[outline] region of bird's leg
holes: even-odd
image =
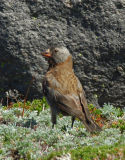
[[[73,115],[72,117],[71,120],[72,118],[72,123],[71,128],[73,128],[74,120],[75,122],[75,117]]]
[[[55,126],[54,122],[52,125],[52,129],[54,129],[54,124]]]
[[[57,114],[52,108],[51,113],[51,118],[52,124],[52,128],[54,128],[54,126],[56,123],[56,118]]]
[[[54,126],[56,123],[56,113],[54,116],[53,114],[51,118],[52,122],[52,128],[54,128]]]

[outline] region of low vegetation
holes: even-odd
[[[47,160],[51,159],[70,160],[106,160],[104,159],[110,160],[114,159],[118,160],[121,159],[121,160],[125,159],[125,111],[118,108],[114,108],[111,104],[104,104],[103,108],[97,109],[91,104],[89,105],[89,109],[92,115],[92,117],[101,128],[102,126],[102,132],[98,133],[91,134],[87,132],[82,123],[77,119],[74,124],[74,129],[71,128],[71,117],[65,117],[61,115],[58,116],[58,122],[54,129],[52,129],[50,110],[45,98],[41,100],[35,100],[31,102],[27,101],[24,106],[23,102],[12,103],[7,106],[0,106],[0,159],[3,160]]]

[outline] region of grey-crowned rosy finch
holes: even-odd
[[[85,99],[85,93],[79,80],[74,73],[73,66],[72,56],[71,55],[66,47],[59,47],[55,48],[53,47],[42,53],[42,55],[46,57],[48,61],[49,65],[49,67],[48,71],[45,76],[43,83],[43,92],[51,108],[51,118],[53,126],[53,128],[56,123],[56,118],[59,113],[61,113],[64,115],[69,116],[67,115],[72,116],[72,126],[73,128],[73,124],[76,117],[82,121],[86,128],[89,132],[101,131],[101,129],[91,118],[91,116],[88,109],[86,97]]]

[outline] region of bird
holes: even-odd
[[[67,48],[63,46],[56,47],[51,47],[45,51],[41,53],[45,58],[48,62],[49,65],[47,73],[45,75],[43,82],[43,93],[46,98],[48,103],[49,103],[51,111],[51,114],[52,128],[54,128],[54,126],[57,122],[57,115],[60,113],[65,116],[71,116],[72,122],[71,127],[73,127],[74,122],[77,117],[84,125],[87,130],[88,131],[92,133],[97,131],[97,132],[101,131],[101,129],[94,121],[91,117],[88,107],[87,101],[85,95],[85,91],[84,91],[81,83],[77,76],[75,75],[73,67],[73,61],[72,56]]]

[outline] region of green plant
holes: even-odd
[[[124,114],[122,110],[119,108],[112,107],[114,106],[110,104],[104,104],[103,108],[100,108],[100,109],[102,113],[101,114],[106,117],[106,118],[110,120],[110,119],[114,119],[116,117],[120,117]]]
[[[25,108],[24,106],[24,103],[22,102],[17,102],[13,104],[11,104],[11,107],[9,107],[10,108],[23,108],[23,107],[26,109],[26,110],[37,111],[38,115],[42,110],[50,108],[49,107],[49,106],[47,102],[45,97],[44,96],[41,100],[39,99],[34,99],[31,103],[30,101],[26,101],[25,105]],[[8,107],[6,107],[5,105],[4,108],[6,111],[8,109]]]
[[[22,116],[23,106],[23,102],[18,102],[12,105],[10,108],[6,107],[1,107],[0,110],[1,115],[0,124],[0,159],[7,159],[8,157],[11,159],[29,159],[33,160],[35,159],[39,160],[56,158],[57,157],[61,157],[63,158],[68,157],[74,159],[80,159],[90,160],[96,158],[97,159],[111,159],[113,156],[117,159],[124,159],[125,141],[125,112],[120,110],[113,107],[109,110],[107,109],[111,106],[107,104],[106,108],[97,109],[92,105],[89,106],[90,111],[94,119],[98,124],[106,121],[103,125],[102,131],[98,134],[91,134],[87,132],[83,125],[80,121],[76,119],[75,123],[73,128],[71,128],[71,117],[58,116],[58,122],[52,130],[50,110],[45,98],[41,100],[26,101],[25,106],[25,110],[23,118]],[[115,150],[118,151],[116,155]],[[106,117],[106,120],[102,117]]]
[[[125,120],[123,119],[118,119],[117,121],[113,121],[111,125],[112,128],[120,128],[121,132],[124,132],[125,130]]]

